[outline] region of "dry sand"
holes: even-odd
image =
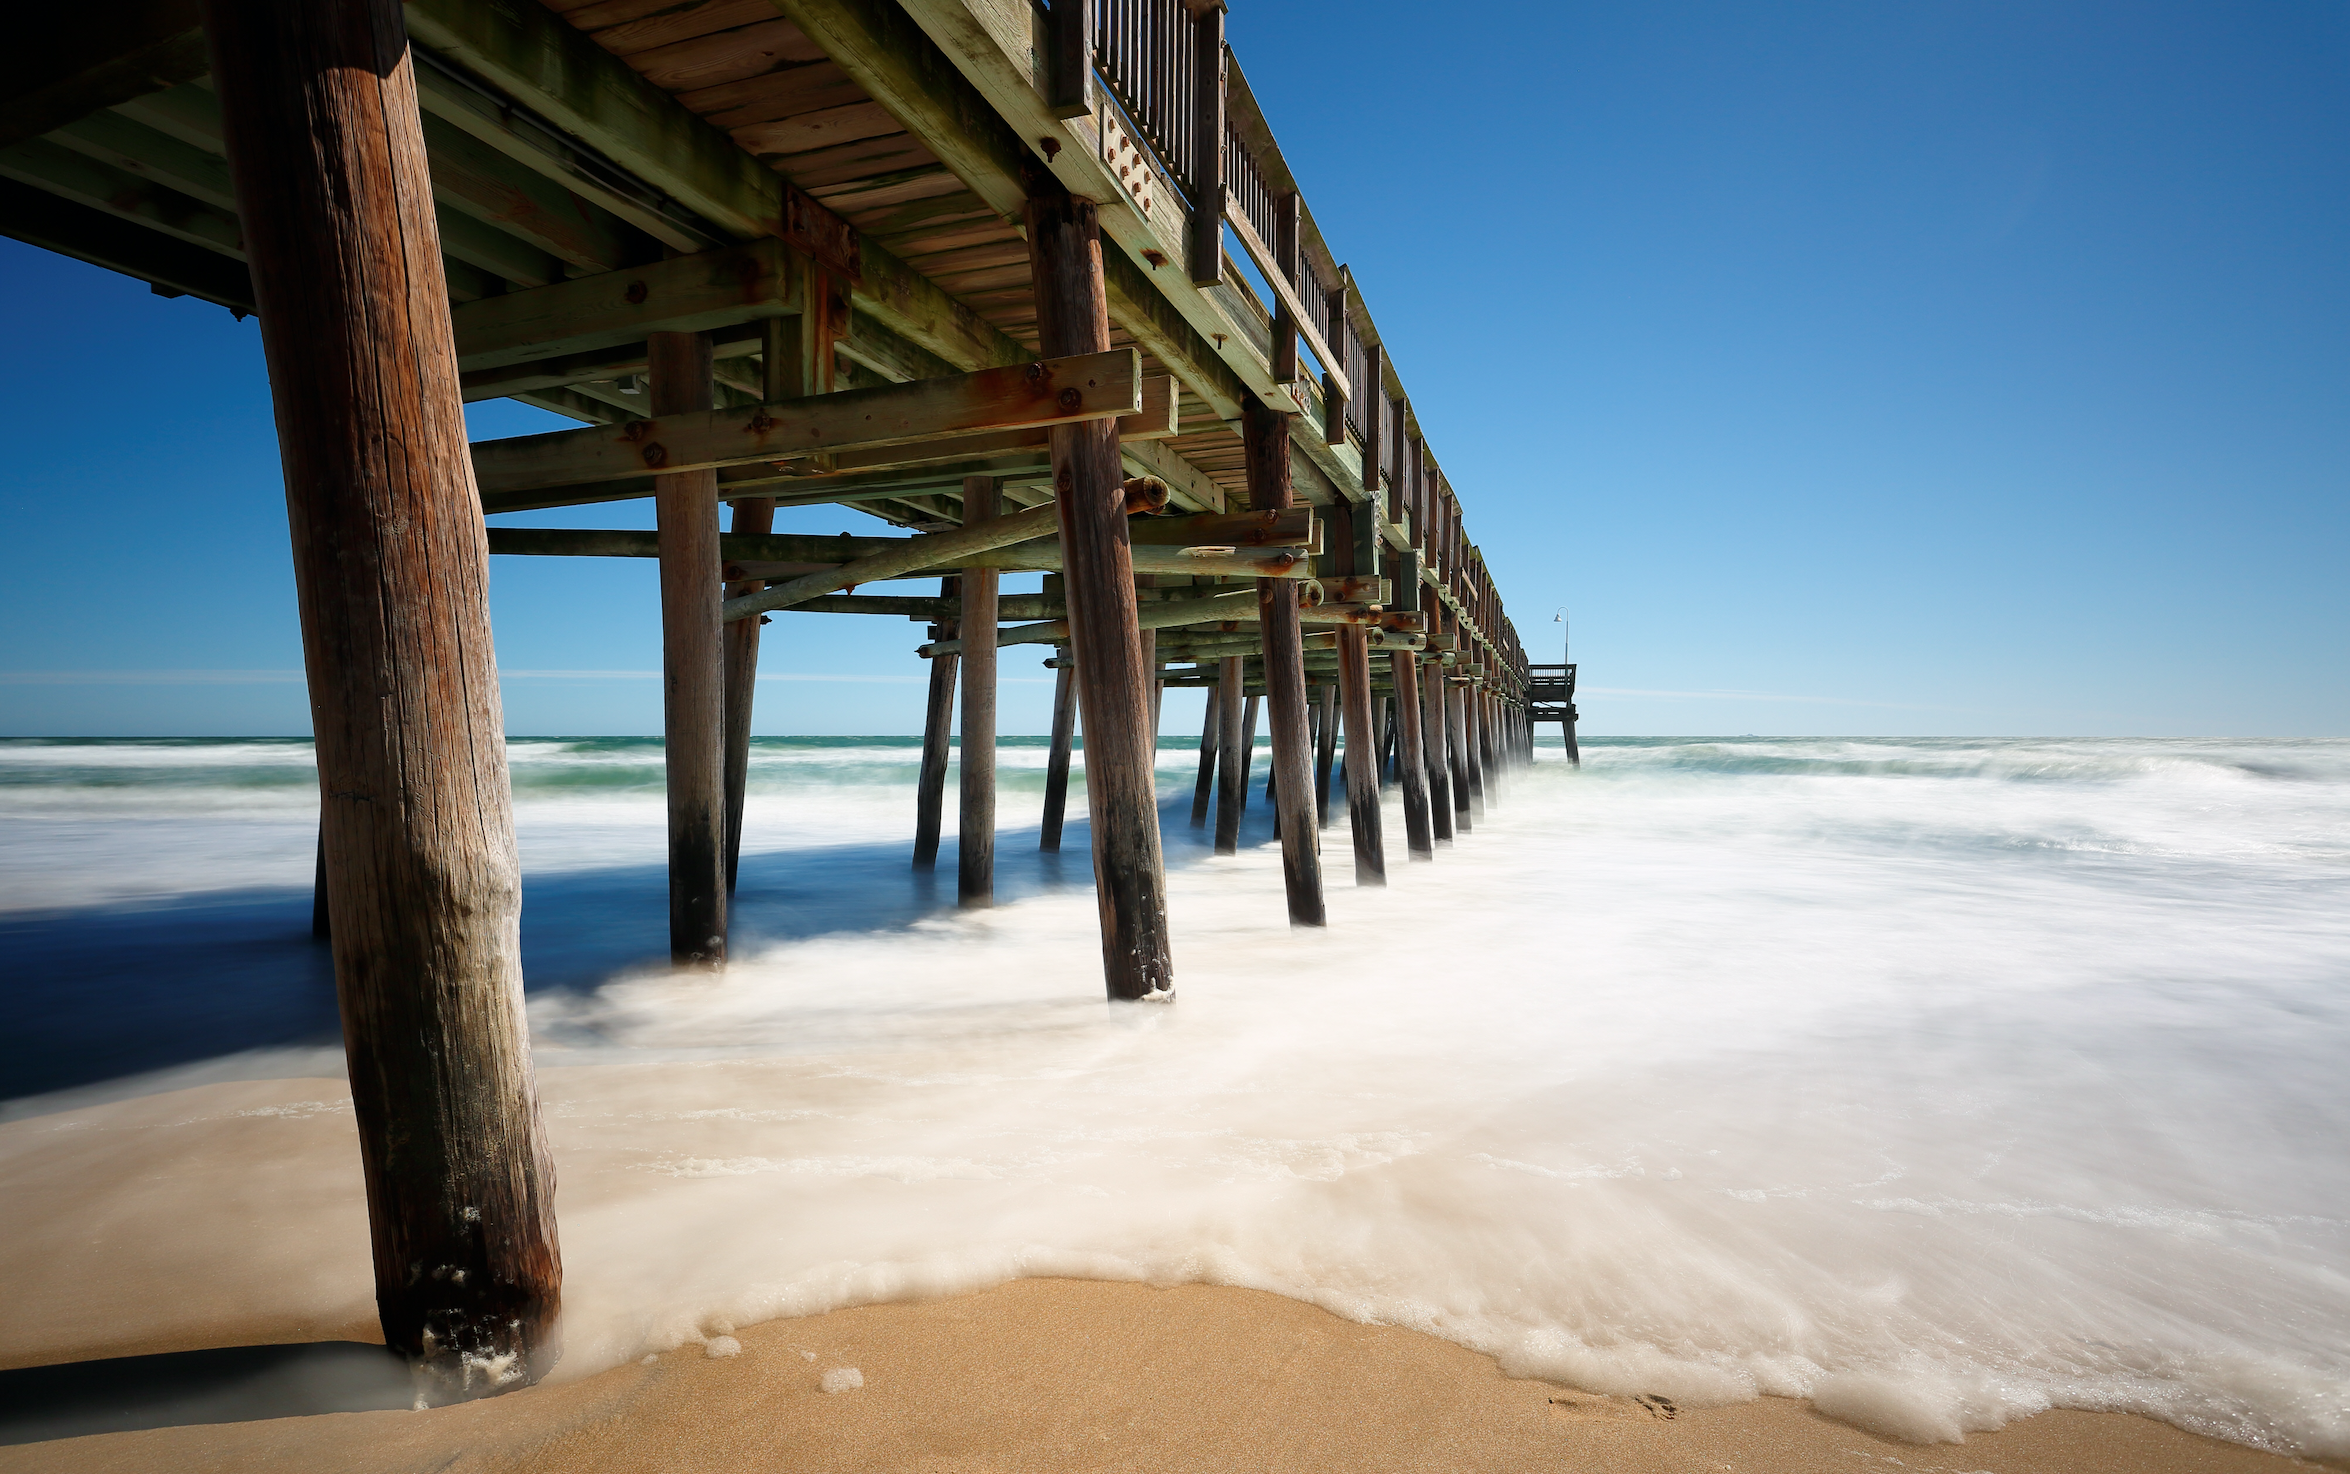
[[[523,1471],[911,1471],[915,1474],[1048,1471],[1590,1470],[1616,1474],[1786,1474],[1875,1470],[1930,1474],[2268,1474],[2319,1466],[2218,1442],[2135,1416],[2054,1411],[1956,1445],[1920,1446],[1878,1438],[1777,1398],[1720,1409],[1678,1409],[1658,1400],[1604,1398],[1503,1376],[1492,1359],[1408,1330],[1356,1324],[1280,1296],[1229,1288],[1031,1280],[953,1299],[868,1306],[737,1330],[738,1353],[714,1358],[700,1344],[584,1379],[435,1411],[350,1413],[105,1434],[0,1449],[0,1470],[49,1471]],[[863,1386],[827,1394],[824,1373],[855,1367]]]

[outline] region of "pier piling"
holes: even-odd
[[[468,453],[432,188],[401,8],[390,0],[208,0],[201,6],[278,426],[322,798],[322,833],[337,988],[371,1234],[378,1313],[386,1342],[430,1373],[434,1395],[473,1396],[536,1379],[557,1357],[561,1284],[552,1185],[523,1015],[519,936],[520,885],[498,683],[487,608],[487,549]]]
[[[1137,632],[1137,604],[1118,427],[1113,420],[1053,425],[1049,434],[1071,640],[1084,679],[1079,689],[1087,743],[1087,791],[1107,993],[1114,1000],[1173,995],[1174,980],[1152,753],[1147,735],[1150,673],[1144,668]],[[1095,203],[1058,191],[1039,170],[1024,210],[1040,346],[1047,356],[1103,353],[1111,347],[1101,242]]]
[[[960,637],[963,641],[961,682],[958,883],[958,904],[966,909],[992,907],[996,788],[996,747],[998,570],[974,565],[961,572]],[[963,526],[970,527],[993,521],[1000,511],[1000,489],[994,478],[982,475],[965,478],[963,490]]]

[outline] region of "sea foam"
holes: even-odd
[[[1892,1437],[1945,1442],[2051,1407],[2134,1410],[2230,1439],[2326,1457],[2350,1457],[2350,1100],[2338,1080],[2350,1033],[2350,743],[1659,741],[1593,745],[1579,774],[1551,753],[1432,866],[1392,859],[1390,888],[1359,891],[1331,864],[1327,932],[1285,926],[1276,848],[1204,858],[1169,808],[1178,1001],[1149,1011],[1102,1004],[1093,901],[1074,888],[899,926],[843,925],[742,954],[722,978],[644,969],[532,1002],[545,1111],[560,1167],[568,1377],[712,1338],[707,1328],[1051,1276],[1254,1286],[1490,1352],[1509,1374],[1699,1406],[1781,1394]],[[0,1126],[0,1201],[54,1154],[130,1150],[123,1204],[171,1193],[181,1255],[293,1314],[365,1316],[366,1245],[354,1222],[351,1122],[309,1080],[195,1112],[134,1100]],[[211,1200],[228,1168],[163,1189],[177,1160],[235,1162],[226,1132],[273,1161],[284,1185]],[[812,824],[837,840],[832,804],[906,806],[902,782],[847,754]],[[657,803],[612,823],[658,848]],[[248,1236],[264,1201],[283,1246],[263,1253]],[[755,836],[793,823],[780,785]],[[29,1255],[47,1228],[5,1213]],[[310,1262],[298,1279],[242,1266]]]

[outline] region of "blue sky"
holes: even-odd
[[[1550,651],[1569,605],[1593,733],[2350,734],[2350,10],[2334,4],[1491,6],[1433,26],[1425,6],[1246,2],[1231,15],[1231,37],[1325,233],[1354,269],[1528,643]],[[1,368],[18,429],[0,486],[0,734],[279,733],[306,729],[282,500],[256,326],[93,269],[0,241],[0,302],[16,346]],[[510,729],[533,734],[658,731],[657,634],[651,565],[500,559],[494,608]],[[908,732],[921,718],[917,627],[895,621],[798,615],[769,627],[761,731]],[[1005,729],[1043,731],[1048,687],[1025,653],[1006,662]],[[477,436],[558,424],[517,406],[477,407]],[[805,530],[878,529],[852,512],[799,515]],[[649,525],[646,514],[603,509],[572,525]],[[1169,730],[1195,722],[1196,702],[1174,699]]]

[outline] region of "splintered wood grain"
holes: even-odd
[[[736,81],[825,58],[822,50],[790,22],[778,19],[624,55],[623,59],[655,85],[674,93]]]
[[[942,164],[934,164],[884,175],[823,186],[802,186],[830,208],[854,220],[864,213],[938,197],[969,194],[965,184]]]
[[[676,94],[680,102],[718,127],[731,129],[867,100],[867,95],[840,67],[829,61],[817,61],[778,71]]]
[[[905,133],[900,124],[880,103],[869,100],[808,111],[733,128],[731,133],[738,143],[759,157],[802,154],[831,146]]]
[[[762,155],[763,160],[804,189],[814,190],[828,184],[844,183],[882,173],[939,164],[937,156],[910,134],[900,133],[887,137],[863,140],[795,154],[772,157]]]
[[[700,0],[696,3],[644,6],[637,0],[610,0],[570,15],[573,25],[591,32],[608,51],[624,56],[776,19],[777,12],[770,0]]]

